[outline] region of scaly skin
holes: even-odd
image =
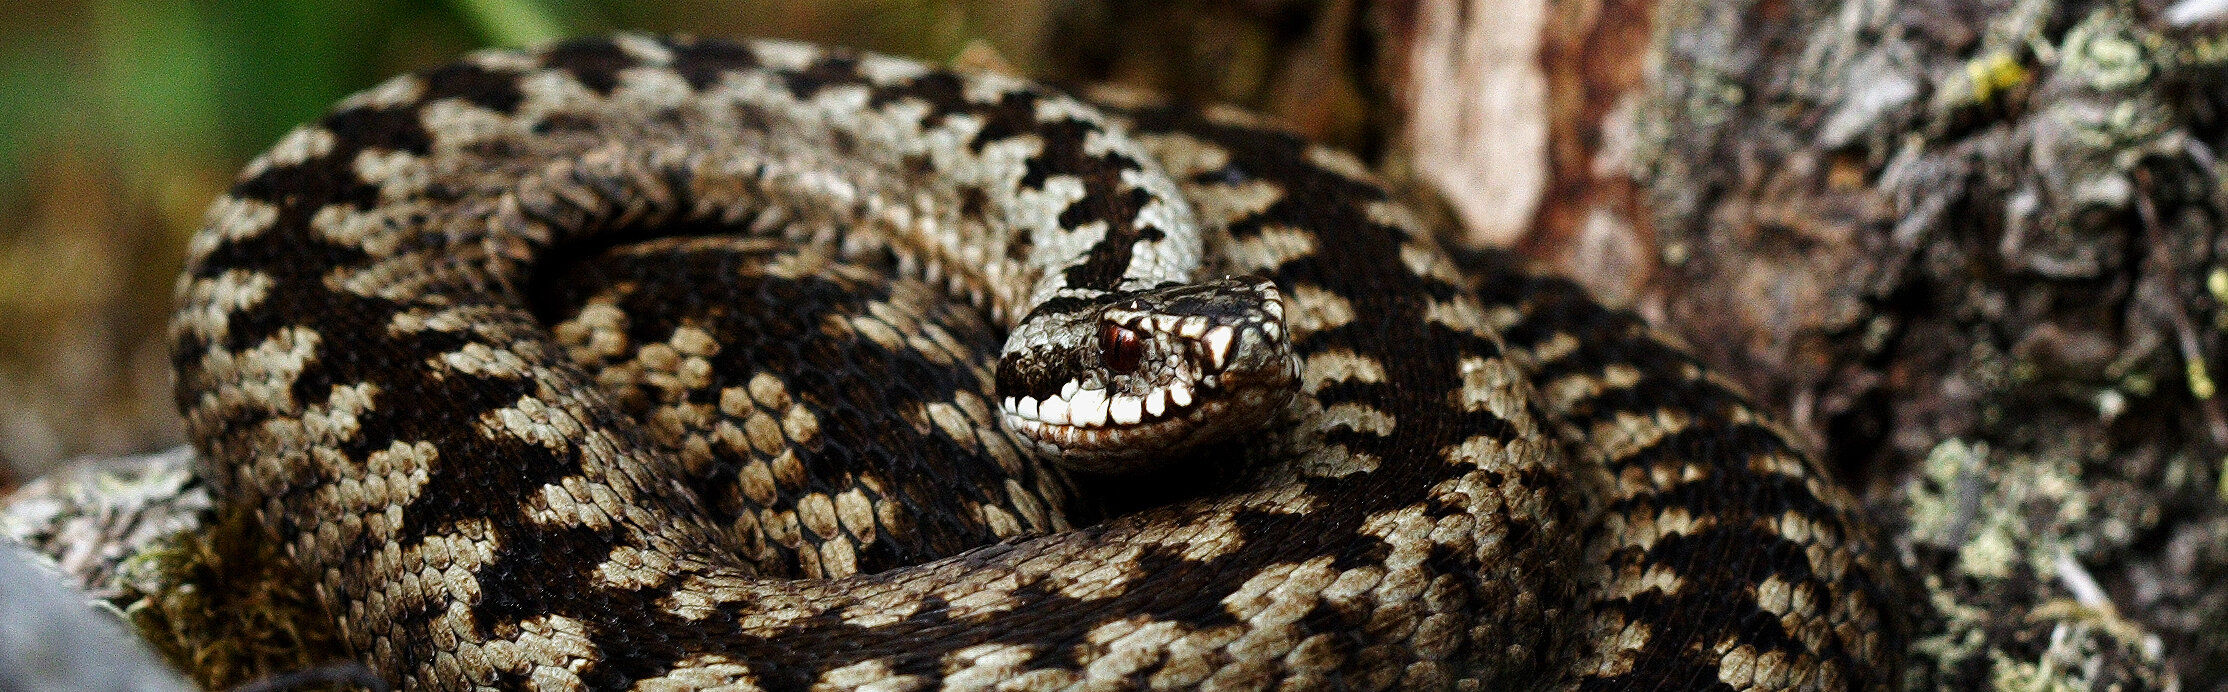
[[[523,53],[490,53],[364,92],[253,163],[192,244],[174,331],[179,400],[226,512],[250,512],[310,575],[357,656],[406,688],[1004,689],[1261,687],[1407,689],[1724,684],[1784,689],[1885,687],[1893,629],[1868,638],[1882,604],[1862,597],[1866,544],[1831,485],[1793,453],[1635,457],[1624,453],[1677,430],[1674,409],[1573,427],[1590,408],[1528,384],[1560,339],[1541,336],[1511,359],[1495,330],[1524,327],[1522,303],[1482,304],[1465,274],[1347,157],[1250,126],[1138,114],[1136,141],[1091,108],[1006,79],[945,74],[898,61],[788,45],[674,41],[627,36]],[[1161,282],[1254,274],[1276,287],[1299,391],[1249,435],[1189,453],[1160,476],[1172,498],[1089,526],[1011,540],[921,564],[832,579],[788,579],[728,518],[751,513],[771,535],[857,533],[859,500],[803,482],[801,499],[763,502],[746,486],[725,509],[688,486],[688,455],[665,452],[535,315],[530,289],[553,258],[704,226],[901,259],[900,270],[981,302],[1007,336],[1006,358],[1101,337],[1109,310]],[[833,415],[795,406],[801,378],[861,379],[870,372],[775,372],[731,388],[746,447],[821,449]],[[1569,362],[1607,382],[1673,361],[1621,359],[1623,341]],[[1659,499],[1726,491],[1750,512],[1686,515]],[[1032,316],[1092,314],[1086,335],[1032,327]],[[991,415],[954,390],[951,419],[982,426]],[[1702,605],[1692,608],[1612,608],[1653,594]],[[1624,489],[1656,469],[1669,474],[1653,495]],[[1760,518],[1778,520],[1770,536],[1726,530]],[[671,331],[676,379],[693,337]],[[1046,385],[1001,379],[999,395]],[[1586,498],[1616,488],[1604,512]]]

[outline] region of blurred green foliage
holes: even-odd
[[[60,137],[91,135],[120,150],[128,164],[162,164],[206,155],[240,159],[342,96],[390,74],[438,63],[474,47],[527,45],[617,27],[702,33],[793,36],[937,58],[949,57],[982,29],[1012,30],[1014,16],[1035,14],[1034,3],[980,3],[890,0],[835,2],[581,0],[27,0],[0,13],[0,189],[15,190],[24,180],[26,161]]]
[[[946,60],[980,37],[1022,70],[1034,69],[1048,2],[968,0],[673,0],[9,0],[0,3],[0,489],[71,454],[142,450],[178,441],[162,335],[180,250],[206,207],[244,162],[294,125],[314,118],[340,97],[395,74],[442,63],[476,47],[525,45],[619,28],[715,35],[781,36]]]

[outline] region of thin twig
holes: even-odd
[[[2170,260],[2171,252],[2152,196],[2153,180],[2149,170],[2139,168],[2133,172],[2139,190],[2135,202],[2146,242],[2150,247],[2149,258],[2159,275],[2165,295],[2161,309],[2174,331],[2181,355],[2191,375],[2207,377],[2203,350],[2193,323],[2182,301],[2177,272]],[[2228,414],[2224,412],[2216,391],[2212,391],[2208,383],[2192,381],[2192,392],[2206,421],[2208,430],[2216,449],[2228,448]]]

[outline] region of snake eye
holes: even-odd
[[[1117,324],[1107,323],[1102,326],[1100,338],[1104,364],[1116,373],[1125,374],[1132,373],[1140,366],[1143,353],[1143,342],[1138,332]]]

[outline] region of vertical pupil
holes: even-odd
[[[1139,367],[1142,355],[1142,341],[1135,331],[1113,324],[1107,324],[1102,327],[1101,338],[1101,345],[1107,367],[1118,373],[1131,373]]]

